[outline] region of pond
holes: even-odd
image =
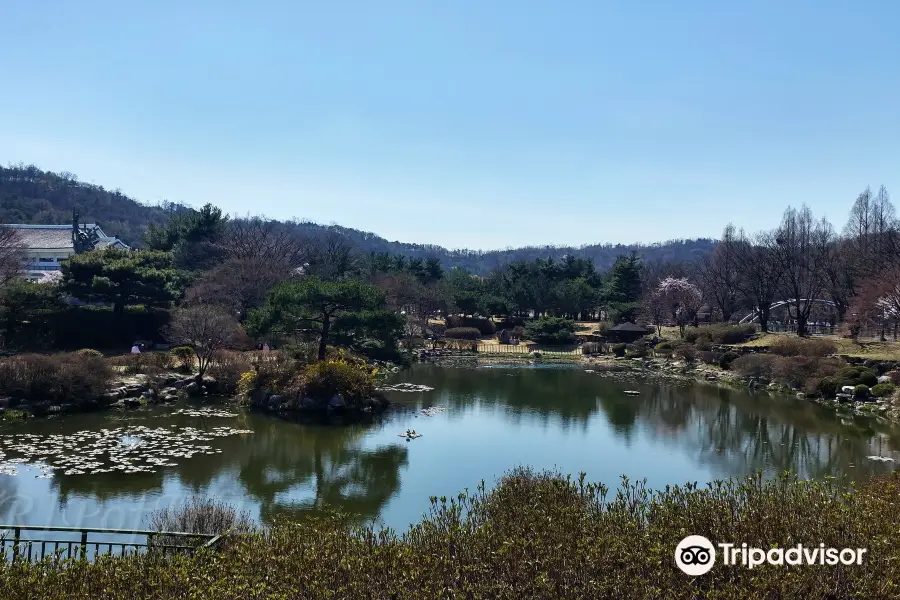
[[[900,432],[870,418],[839,416],[810,402],[709,386],[625,381],[588,372],[576,365],[445,367],[418,365],[398,375],[396,381],[428,386],[430,391],[388,393],[397,405],[377,424],[341,427],[301,425],[247,412],[233,406],[149,407],[131,411],[78,415],[6,425],[0,430],[0,523],[140,529],[151,512],[198,493],[231,503],[270,523],[278,515],[303,516],[330,505],[355,513],[359,519],[404,529],[427,511],[431,495],[453,495],[484,480],[488,485],[517,464],[556,469],[615,486],[621,475],[647,479],[649,486],[698,482],[761,471],[770,474],[790,469],[805,477],[845,475],[856,480],[889,471],[895,463],[872,460],[869,455],[900,459]],[[410,428],[423,436],[410,442],[398,436]],[[32,463],[37,455],[58,468]]]

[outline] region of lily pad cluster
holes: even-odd
[[[30,464],[40,469],[39,478],[49,478],[55,474],[72,475],[87,475],[116,472],[128,474],[156,472],[157,468],[178,465],[177,459],[187,459],[199,454],[217,454],[223,451],[202,443],[221,437],[253,433],[253,431],[219,426],[206,431],[191,427],[151,428],[144,426],[131,426],[95,431],[80,431],[70,435],[59,434],[41,435],[28,433],[0,435],[0,475],[18,475],[18,465]]]
[[[399,383],[377,388],[377,391],[382,392],[402,392],[411,393],[432,391],[434,388],[420,384],[406,383]]]
[[[209,417],[230,418],[239,416],[238,413],[231,412],[210,407],[201,407],[199,408],[185,408],[176,410],[171,414],[176,415],[183,415],[193,417]]]

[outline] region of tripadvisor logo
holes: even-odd
[[[702,575],[710,571],[716,562],[716,545],[720,552],[723,566],[742,566],[749,569],[765,564],[781,566],[820,565],[834,566],[838,564],[849,565],[862,565],[867,549],[856,548],[826,548],[824,544],[813,547],[806,547],[801,544],[788,548],[772,548],[766,549],[750,547],[746,544],[721,543],[714,545],[707,537],[692,535],[680,541],[675,550],[675,563],[681,571],[692,576]]]

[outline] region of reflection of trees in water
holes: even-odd
[[[248,440],[238,477],[249,493],[261,502],[261,517],[266,521],[278,513],[305,514],[326,506],[339,507],[363,520],[375,518],[385,504],[400,488],[400,468],[406,465],[408,450],[405,445],[393,444],[370,450],[361,448],[365,430],[358,427],[299,427],[290,433],[282,423],[273,423],[268,427],[258,426],[257,433]],[[302,494],[308,498],[296,501],[289,496]]]
[[[95,498],[100,501],[125,498],[144,499],[163,488],[164,480],[173,477],[190,493],[207,494],[216,481],[230,472],[246,491],[249,497],[261,504],[261,518],[268,521],[279,512],[306,513],[327,505],[341,508],[364,519],[376,518],[384,505],[400,488],[400,468],[406,465],[408,449],[400,443],[369,449],[363,447],[363,439],[369,428],[349,426],[341,427],[299,425],[262,416],[243,416],[237,419],[208,420],[203,427],[227,426],[253,430],[254,434],[223,437],[203,443],[224,450],[221,454],[195,456],[189,459],[176,459],[180,465],[150,473],[128,474],[107,473],[88,476],[57,476],[51,480],[63,504],[73,494]],[[172,423],[198,426],[198,422],[172,417],[162,422],[162,427]]]
[[[511,415],[538,414],[545,423],[552,417],[567,426],[578,422],[586,429],[589,417],[601,410],[617,435],[629,441],[638,427],[657,439],[686,448],[689,455],[696,455],[700,462],[716,466],[726,474],[737,474],[760,470],[775,471],[792,470],[804,476],[818,477],[839,472],[864,474],[880,467],[866,460],[865,456],[899,447],[898,429],[876,425],[876,420],[864,418],[843,420],[832,412],[807,401],[703,385],[663,385],[624,383],[579,369],[471,369],[423,367],[408,375],[408,380],[436,387],[441,397],[424,395],[425,402],[440,400],[454,409],[463,409],[477,402],[504,406]],[[639,396],[625,396],[622,389],[639,389]],[[874,447],[873,437],[882,447]]]

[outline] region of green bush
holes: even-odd
[[[477,328],[471,327],[457,327],[447,329],[445,335],[447,338],[469,340],[477,340],[481,339],[481,333]]]
[[[857,399],[863,399],[868,398],[870,394],[870,387],[864,384],[859,384],[854,387],[853,393],[853,397]]]
[[[825,339],[811,338],[803,338],[785,335],[779,337],[769,350],[774,354],[784,356],[798,356],[821,357],[827,356],[836,353],[837,347],[833,341]]]
[[[871,390],[873,396],[881,398],[888,397],[892,396],[896,389],[896,385],[892,383],[880,383],[872,387]]]
[[[616,343],[611,346],[611,350],[616,357],[624,357],[626,353],[627,349],[627,345],[623,343]]]
[[[479,317],[469,317],[454,315],[448,315],[445,320],[445,324],[448,330],[460,328],[474,328],[478,330],[482,336],[492,335],[496,332],[496,328],[494,324],[490,319]]]
[[[704,336],[700,336],[696,341],[694,345],[696,350],[701,352],[710,351],[712,346],[712,344],[709,338]]]
[[[527,324],[525,330],[525,337],[539,344],[552,345],[561,345],[570,344],[575,341],[575,331],[574,322],[570,320],[558,317],[542,317]]]
[[[826,377],[819,379],[817,384],[814,389],[817,394],[825,398],[834,398],[840,390],[839,380],[832,376],[830,377]]]
[[[433,498],[426,514],[406,531],[398,532],[377,527],[348,527],[346,515],[331,513],[313,517],[279,519],[269,530],[233,538],[224,551],[200,551],[189,557],[147,553],[89,561],[0,562],[0,596],[10,599],[77,600],[153,598],[157,600],[263,598],[470,598],[474,600],[533,598],[697,599],[766,598],[842,599],[895,599],[895,582],[900,580],[900,530],[896,526],[896,507],[900,501],[900,480],[896,474],[883,475],[851,488],[841,479],[808,482],[786,475],[728,480],[705,486],[690,484],[653,491],[641,482],[624,481],[613,491],[583,479],[519,469],[504,476],[493,491],[480,486],[451,497]],[[717,540],[739,540],[758,548],[826,547],[867,549],[862,566],[724,567],[718,562],[710,572],[698,578],[685,576],[672,561],[677,544],[689,533]]]
[[[374,371],[365,364],[353,363],[337,360],[328,360],[315,363],[307,367],[302,375],[303,381],[302,385],[304,394],[317,399],[330,399],[336,394],[341,394],[347,402],[359,401],[372,397],[375,393],[376,380]]]
[[[137,340],[162,341],[161,332],[169,322],[170,316],[168,310],[138,307],[128,307],[123,313],[115,313],[111,308],[87,306],[32,310],[20,318],[12,325],[7,327],[4,333],[8,346],[21,350],[75,350],[86,347],[104,350],[118,350],[129,348]]]
[[[837,371],[836,376],[841,386],[855,386],[861,384],[871,387],[877,384],[877,374],[872,370],[864,367],[854,366],[846,366]]]
[[[668,341],[661,341],[654,346],[654,350],[673,350],[674,348],[673,344]]]
[[[703,351],[698,351],[698,357],[700,361],[706,364],[714,365],[718,365],[723,353],[709,350],[705,350]]]
[[[614,325],[611,321],[602,321],[597,323],[596,329],[594,331],[595,334],[602,336],[606,336],[608,332]]]
[[[697,350],[692,344],[686,343],[678,346],[675,351],[675,354],[686,362],[688,363],[692,363],[696,360],[697,354]]]

